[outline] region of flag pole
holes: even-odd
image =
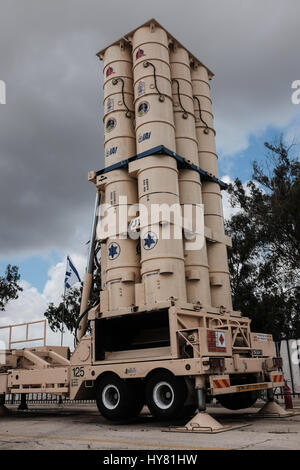
[[[63,342],[64,328],[64,322],[65,306],[66,289],[66,285],[65,278],[64,276],[64,286],[63,303],[62,319],[61,324],[61,346],[63,346]],[[66,264],[66,268],[65,272],[67,270],[68,262],[68,258],[67,256]]]
[[[67,256],[66,267],[66,271],[64,281],[63,307],[62,311],[61,320],[61,346],[63,345],[64,323],[65,315],[67,310],[66,305],[66,291],[78,282],[82,282],[81,281],[80,277],[76,268],[73,264],[69,255]]]

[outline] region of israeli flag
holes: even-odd
[[[65,278],[65,288],[68,289],[70,288],[75,284],[79,282],[81,282],[81,280],[77,270],[71,260],[69,256],[67,256],[67,264]]]

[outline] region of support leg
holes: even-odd
[[[206,392],[205,388],[198,388],[196,390],[198,406],[198,412],[185,426],[186,430],[191,432],[192,431],[196,431],[207,430],[211,432],[223,429],[223,425],[216,420],[206,412]]]
[[[248,424],[238,424],[227,426],[223,425],[206,412],[206,391],[203,386],[200,388],[196,388],[197,399],[198,403],[198,412],[186,425],[182,427],[170,428],[169,431],[174,432],[182,432],[203,433],[207,433],[212,434],[234,429],[238,429],[245,426],[248,426]]]
[[[197,400],[198,408],[199,412],[205,412],[206,410],[206,395],[204,387],[196,390],[197,396]]]
[[[277,403],[276,402],[274,398],[274,391],[271,387],[271,389],[267,389],[267,402],[258,412],[259,415],[267,417],[287,417],[292,415],[286,411]]]
[[[8,410],[5,405],[5,394],[1,394],[0,397],[0,416],[4,416],[8,414]]]
[[[271,389],[267,389],[267,398],[268,402],[273,402],[274,400],[274,391],[271,387]]]
[[[28,410],[28,408],[26,398],[26,394],[21,394],[21,402],[18,408],[19,411],[24,411]]]

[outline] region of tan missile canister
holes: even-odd
[[[140,281],[139,255],[137,251],[137,241],[132,239],[128,235],[128,224],[130,220],[128,213],[130,206],[137,203],[137,183],[135,179],[129,176],[127,168],[120,168],[104,174],[97,178],[97,185],[104,190],[105,213],[102,217],[102,231],[101,236],[103,257],[105,261],[104,291],[102,293],[102,304],[110,311],[129,309],[135,305],[135,283]],[[132,54],[131,47],[126,41],[122,40],[107,48],[100,56],[104,62],[104,129],[105,163],[106,167],[127,159],[136,154],[136,143],[134,122],[132,63]]]
[[[194,107],[196,118],[196,127],[198,146],[199,166],[209,173],[217,177],[218,177],[218,157],[216,152],[215,137],[216,134],[213,123],[212,104],[210,93],[210,87],[209,78],[207,70],[204,66],[194,64],[192,68],[192,81],[194,101]]]
[[[178,175],[177,165],[175,159],[164,155],[156,155],[147,157],[130,163],[129,172],[136,174],[138,181],[140,216],[141,269],[143,284],[140,286],[143,290],[142,296],[144,305],[167,301],[173,298],[182,302],[186,302],[186,292],[181,217],[179,198]]]
[[[184,266],[182,240],[176,240],[172,232],[175,228],[175,225],[171,224],[167,227],[170,231],[170,236],[164,237],[164,232],[166,226],[159,224],[155,224],[150,227],[141,228],[141,273],[143,281],[145,304],[152,304],[172,300],[176,300],[180,302],[186,302],[186,288],[184,280],[185,275]]]
[[[139,254],[137,247],[138,242],[128,236],[129,208],[137,202],[137,189],[136,180],[128,175],[127,169],[118,169],[110,172],[99,178],[99,185],[104,185],[105,189],[105,212],[102,213],[102,230],[98,236],[104,241],[102,251],[105,251],[104,258],[106,262],[105,279],[105,289],[107,293],[107,303],[109,311],[123,309],[127,309],[135,305],[135,283],[140,281],[140,271],[139,267],[140,263]]]
[[[132,37],[133,55],[133,65],[134,87],[136,122],[137,154],[156,146],[163,145],[171,150],[175,151],[175,130],[173,116],[172,96],[169,58],[168,39],[166,32],[161,28],[153,24],[150,24],[135,31]]]
[[[170,45],[170,61],[172,85],[172,90],[174,117],[176,140],[176,152],[181,156],[185,158],[191,163],[198,165],[198,148],[195,127],[194,105],[193,100],[189,54],[184,48],[175,44]]]
[[[132,156],[136,154],[133,92],[132,63],[132,57],[131,48],[124,40],[108,48],[100,57],[103,58],[104,66],[103,70],[104,76],[104,116],[103,120],[104,124],[104,142],[105,166],[109,166]]]
[[[132,164],[131,168],[137,167],[139,203],[144,204],[150,212],[152,204],[166,204],[170,206],[180,203],[179,202],[178,173],[176,160],[174,158],[164,155],[152,155],[136,161]]]
[[[206,241],[204,237],[204,226],[199,230],[199,226],[196,227],[196,217],[200,217],[202,209],[201,184],[199,173],[193,170],[185,169],[179,170],[179,180],[180,202],[182,206],[183,216],[187,218],[186,211],[191,210],[190,219],[192,227],[188,233],[194,233],[194,238],[189,241],[185,240],[184,247],[185,269],[187,296],[187,301],[193,303],[200,302],[207,305],[211,305],[208,265],[206,247]],[[198,165],[198,148],[196,136],[194,109],[189,53],[182,47],[173,42],[170,48],[170,59],[172,86],[174,116],[176,139],[176,150],[179,155],[182,156],[191,163]],[[197,249],[191,249],[196,245]]]
[[[205,225],[211,230],[212,236],[212,240],[207,245],[207,249],[210,278],[212,306],[217,307],[223,306],[232,311],[232,301],[228,263],[227,254],[226,239],[224,231],[224,225],[222,203],[222,199],[220,187],[216,182],[203,182],[202,189],[202,197],[204,205],[204,213]],[[215,132],[213,124],[213,115],[211,109],[211,104],[209,78],[207,69],[202,65],[195,63],[192,69],[192,81],[196,120],[196,133],[198,142],[199,158],[199,165],[202,169],[218,177],[217,158],[215,143]]]
[[[174,234],[178,232],[178,228],[174,223],[173,215],[167,220],[163,215],[153,216],[154,206],[164,204],[168,211],[175,204],[180,210],[179,199],[178,174],[176,160],[166,155],[153,155],[136,161],[130,164],[130,171],[135,172],[138,180],[139,203],[144,206],[152,220],[152,225],[143,220],[141,226],[141,269],[144,304],[150,304],[168,300],[172,297],[186,303],[186,294],[182,235],[176,239]],[[136,120],[137,153],[139,154],[154,147],[163,145],[171,150],[176,151],[169,53],[167,33],[157,25],[151,23],[136,30],[132,35],[133,58],[134,92]]]
[[[179,176],[180,201],[183,208],[183,215],[185,219],[189,218],[191,220],[192,230],[186,230],[193,235],[190,241],[185,236],[184,249],[185,269],[187,296],[187,301],[193,303],[200,302],[205,305],[211,305],[210,286],[207,253],[206,240],[204,234],[203,209],[201,194],[201,186],[199,174],[195,171],[191,170],[181,170]],[[191,213],[186,214],[186,210],[191,210]]]
[[[108,238],[106,244],[107,252],[106,287],[108,295],[108,310],[112,311],[134,307],[135,303],[135,284],[139,279],[139,258],[137,248],[137,243],[135,240],[127,239],[122,239],[119,235],[115,238]]]

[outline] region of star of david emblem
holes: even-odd
[[[110,260],[114,260],[115,259],[120,255],[120,251],[121,251],[120,247],[118,243],[113,242],[109,244],[108,249],[108,256]]]
[[[156,245],[158,240],[157,235],[153,232],[147,232],[143,240],[143,248],[147,250],[153,249]]]

